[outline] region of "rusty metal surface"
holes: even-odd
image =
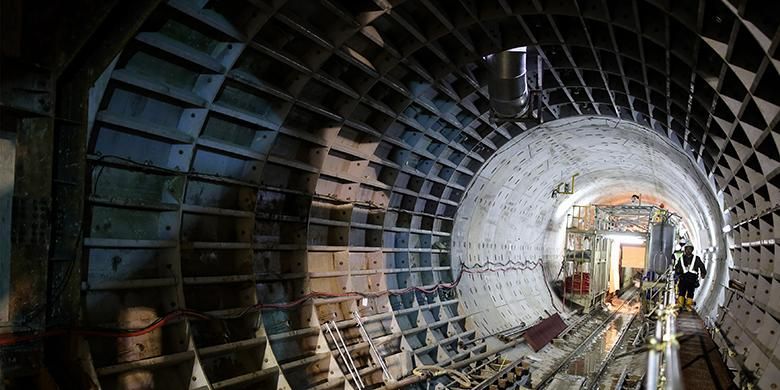
[[[524,336],[527,343],[532,347],[535,352],[538,351],[546,345],[567,327],[557,312],[551,316],[543,320],[539,323],[533,326],[527,330]]]

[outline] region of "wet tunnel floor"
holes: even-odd
[[[631,344],[636,335],[641,324],[639,320],[631,322],[631,318],[639,309],[638,304],[625,304],[606,325],[603,330],[598,333],[559,370],[545,388],[554,389],[563,389],[578,388],[598,380],[597,389],[614,389],[622,372],[625,373],[625,385],[632,389],[645,374],[647,357],[645,353],[636,354],[624,353],[634,348]],[[680,360],[684,385],[686,389],[702,390],[717,389],[738,389],[733,383],[733,376],[725,364],[717,348],[703,322],[695,312],[679,312],[676,331],[681,335],[678,340],[680,344]],[[545,356],[550,360],[538,364],[539,376],[543,375],[575,348],[594,327],[595,323],[600,323],[609,312],[604,311],[585,323],[560,346],[551,348]],[[613,350],[622,357],[610,361],[600,378],[594,378],[601,365]],[[621,342],[620,336],[624,331],[626,335]]]
[[[681,312],[677,319],[677,332],[684,334],[680,339],[680,360],[684,385],[686,389],[738,389],[733,383],[733,377],[723,361],[717,347],[705,327],[703,321],[693,312]]]
[[[602,332],[596,335],[585,349],[572,359],[562,371],[570,375],[587,378],[591,381],[603,362],[617,345],[620,340],[621,335],[631,323],[632,317],[637,313],[639,308],[637,303],[627,302],[624,306],[620,307],[615,316],[607,325]]]
[[[595,372],[599,367],[608,353],[613,349],[626,322],[630,320],[630,315],[622,314],[618,314],[615,319],[611,322],[602,333],[596,336],[586,350],[573,359],[564,370],[568,374],[579,376],[588,376]]]
[[[551,389],[561,389],[578,388],[586,382],[590,383],[594,381],[603,363],[609,356],[611,352],[624,343],[619,344],[621,335],[628,330],[632,319],[639,309],[639,303],[633,300],[627,302],[616,299],[602,311],[597,313],[582,324],[558,346],[554,346],[546,355],[550,358],[549,363],[538,365],[541,371],[538,382],[543,387]],[[542,377],[550,378],[546,375],[553,375],[549,383],[545,386]],[[551,368],[562,361],[566,361],[557,369]],[[587,336],[598,329],[589,340]],[[611,374],[607,365],[605,375]]]

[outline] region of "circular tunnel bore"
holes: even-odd
[[[566,215],[573,204],[599,204],[602,199],[623,194],[622,204],[628,203],[632,194],[654,195],[675,212],[681,214],[692,230],[695,244],[700,248],[717,248],[716,258],[724,259],[726,244],[721,232],[722,220],[717,199],[700,171],[678,147],[674,147],[666,136],[633,123],[602,117],[574,117],[547,123],[518,136],[498,150],[477,174],[464,195],[455,222],[453,234],[452,255],[456,262],[470,266],[476,263],[518,261],[531,263],[543,258],[547,275],[539,271],[528,274],[522,269],[508,276],[502,273],[481,275],[478,279],[465,278],[459,290],[466,309],[473,313],[475,323],[484,333],[493,333],[517,322],[531,323],[561,306],[561,302],[552,302],[544,281],[554,278],[561,266],[564,250]],[[707,265],[711,271],[698,296],[703,315],[714,315],[721,284],[727,280],[727,264],[711,261]],[[551,191],[558,183],[567,181],[577,173],[575,194],[551,198]]]
[[[57,141],[78,130],[87,139],[86,154],[33,160],[24,132],[41,129],[20,120],[20,150],[29,172],[46,169],[44,161],[73,160],[84,188],[56,181],[51,215],[82,214],[58,200],[67,194],[83,202],[83,216],[53,221],[52,236],[81,223],[71,281],[52,265],[47,283],[51,302],[61,302],[48,322],[75,328],[68,355],[81,356],[77,363],[45,364],[58,381],[78,388],[325,389],[355,387],[354,373],[370,389],[420,381],[412,369],[429,364],[461,370],[487,357],[503,342],[486,336],[562,309],[562,302],[549,289],[559,267],[566,211],[574,204],[627,201],[633,192],[651,195],[683,217],[711,270],[699,293],[699,312],[718,327],[720,350],[762,389],[780,385],[775,333],[780,327],[777,13],[761,0],[669,4],[657,1],[187,1],[152,3],[132,25],[120,14],[124,8],[106,9],[83,35],[92,44],[74,45],[70,65],[53,73],[58,101],[80,106],[69,92],[74,83],[85,92],[77,121],[62,113],[70,104],[32,108],[32,116],[56,117]],[[515,47],[527,47],[527,84],[539,101],[537,116],[542,124],[492,121],[485,56]],[[521,261],[523,271],[461,274],[464,265]],[[577,172],[577,188],[573,195],[551,197],[551,189]],[[349,373],[332,336],[343,340],[357,372]],[[378,365],[358,321],[372,339],[388,370]],[[10,317],[37,332],[47,325]],[[726,290],[729,281],[740,281],[745,291]],[[11,270],[10,286],[27,270]],[[112,52],[103,33],[121,43]],[[110,63],[105,70],[88,68],[90,63]],[[12,89],[13,97],[37,89]],[[505,353],[521,356],[522,346]]]

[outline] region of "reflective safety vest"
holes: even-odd
[[[698,271],[695,271],[696,257],[694,256],[691,260],[690,264],[687,267],[682,257],[679,260],[680,265],[683,271],[683,274],[688,273],[690,273],[698,275]]]

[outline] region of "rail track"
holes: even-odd
[[[604,310],[595,313],[590,320],[584,322],[576,331],[569,334],[566,340],[566,344],[563,348],[565,356],[554,365],[552,370],[548,372],[537,382],[533,383],[534,388],[563,389],[579,388],[584,389],[598,389],[600,377],[604,374],[616,351],[621,344],[637,315],[637,311],[632,307],[640,301],[638,291],[628,292],[626,298],[620,306],[614,311]]]

